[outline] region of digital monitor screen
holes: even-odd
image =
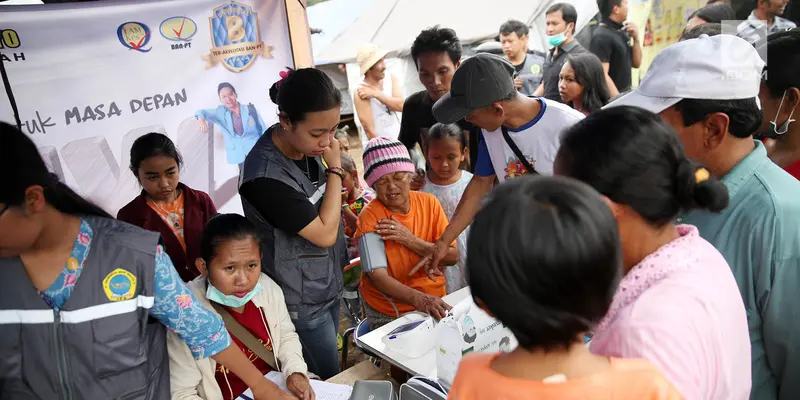
[[[420,320],[405,324],[395,329],[388,334],[389,335],[393,335],[410,331],[425,322],[425,319]]]

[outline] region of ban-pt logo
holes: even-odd
[[[191,48],[191,39],[197,32],[197,24],[191,19],[184,16],[177,16],[175,17],[167,18],[159,25],[159,31],[164,38],[175,43],[171,43],[171,50],[177,50]]]
[[[106,276],[103,281],[103,288],[107,298],[111,301],[121,301],[128,300],[134,297],[137,283],[136,277],[130,272],[121,268],[117,268]]]
[[[138,22],[126,22],[119,26],[117,32],[118,39],[122,44],[124,46],[131,50],[134,50],[142,52],[149,52],[152,48],[144,48],[149,43],[151,36],[150,28],[145,24]]]
[[[160,24],[159,29],[162,36],[167,39],[173,41],[188,41],[197,33],[197,25],[191,18],[177,16],[166,19]]]
[[[266,58],[271,58],[272,47],[264,44],[260,38],[260,30],[258,24],[258,14],[254,12],[250,6],[235,2],[230,2],[213,10],[213,16],[209,18],[212,43],[210,54],[202,57],[207,63],[206,67],[209,68],[221,62],[228,69],[233,72],[242,72],[251,66],[258,56],[262,56]]]

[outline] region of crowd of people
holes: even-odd
[[[396,79],[386,73],[385,51],[371,44],[359,50],[358,61],[364,80],[354,97],[362,128],[362,172],[351,156],[347,134],[339,130],[341,93],[324,73],[311,67],[284,72],[268,94],[278,108],[279,121],[263,130],[240,164],[240,191],[244,215],[218,213],[209,195],[191,188],[180,181],[182,157],[168,136],[153,132],[137,138],[130,151],[130,168],[143,190],[114,217],[81,197],[50,173],[31,139],[11,124],[0,123],[0,165],[9,171],[0,181],[0,398],[236,399],[249,388],[257,399],[316,398],[309,379],[328,379],[339,372],[338,335],[344,267],[360,257],[360,298],[364,317],[372,330],[414,310],[442,319],[451,307],[441,298],[468,286],[475,303],[511,330],[520,345],[509,352],[465,356],[449,394],[452,399],[523,398],[564,399],[800,399],[800,312],[797,305],[800,271],[800,129],[793,116],[800,99],[800,30],[792,29],[774,0],[763,0],[736,35],[723,34],[719,24],[732,16],[727,4],[711,4],[690,16],[684,36],[658,53],[639,85],[632,89],[631,69],[642,62],[638,27],[627,22],[627,0],[609,0],[600,7],[604,18],[587,50],[575,38],[577,10],[563,2],[546,10],[548,43],[540,70],[531,67],[540,55],[525,52],[529,27],[511,20],[499,29],[504,56],[482,53],[464,59],[456,31],[438,26],[421,31],[410,52],[425,89],[404,98]],[[220,84],[221,111],[235,102],[235,88]],[[263,377],[274,370],[284,374],[289,393]],[[767,29],[749,29],[766,20]]]

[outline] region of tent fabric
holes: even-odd
[[[307,8],[307,16],[310,28],[322,31],[311,35],[312,46],[315,60],[319,56],[319,52],[326,48],[345,30],[357,20],[372,1],[373,0],[330,0],[313,5]]]
[[[421,30],[435,25],[439,25],[454,29],[464,44],[471,44],[496,36],[499,26],[510,18],[519,19],[531,26],[531,39],[528,47],[534,50],[544,51],[547,47],[544,32],[544,12],[551,5],[565,0],[545,0],[541,1],[519,0],[495,0],[491,2],[472,0],[372,0],[351,25],[344,30],[324,48],[315,49],[315,60],[317,64],[343,63],[351,63],[355,61],[356,48],[366,43],[372,43],[390,51],[390,55],[401,56],[409,52],[414,39]],[[597,12],[596,0],[566,0],[579,10],[578,27],[582,28]],[[310,22],[315,20],[309,15]]]

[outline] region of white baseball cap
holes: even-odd
[[[710,37],[706,35],[673,44],[665,48],[656,55],[638,88],[608,104],[604,108],[623,106],[636,106],[655,113],[660,113],[684,99],[734,100],[758,97],[763,69],[765,64],[754,47],[745,40],[733,35],[721,34]]]

